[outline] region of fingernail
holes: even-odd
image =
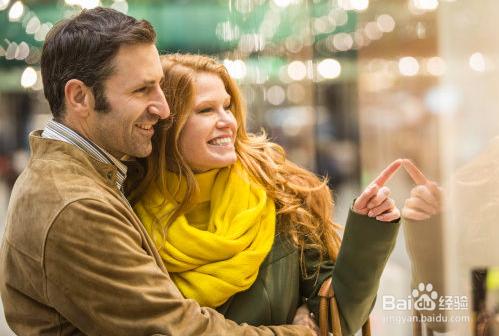
[[[373,213],[371,210],[369,213],[368,211],[368,216],[371,217],[373,217]]]

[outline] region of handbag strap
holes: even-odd
[[[320,297],[319,314],[319,322],[320,336],[328,336],[329,332],[329,317],[331,318],[332,324],[332,330],[333,336],[342,336],[342,333],[339,312],[332,283],[332,277],[329,277],[324,281],[319,290],[318,296]],[[369,317],[362,327],[362,336],[371,336],[370,320]]]

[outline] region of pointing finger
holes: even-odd
[[[420,185],[424,185],[430,181],[425,177],[425,176],[417,167],[413,162],[407,159],[403,160],[403,165],[405,169],[411,178],[416,184]]]
[[[372,182],[380,187],[381,187],[390,179],[399,168],[401,165],[403,160],[402,159],[398,159],[394,161],[387,167],[380,173],[380,175]]]

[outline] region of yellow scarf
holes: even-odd
[[[267,196],[265,189],[252,180],[240,164],[236,162],[233,166],[195,175],[201,191],[194,196],[194,208],[187,213],[177,218],[166,230],[166,237],[163,237],[162,229],[175,209],[185,192],[186,182],[173,173],[167,173],[169,195],[161,195],[156,184],[152,185],[135,207],[136,212],[155,243],[174,282],[186,298],[195,299],[201,306],[217,307],[223,304],[233,295],[249,288],[255,281],[260,266],[272,247],[275,231],[276,214],[274,201]],[[166,206],[158,207],[167,198]]]

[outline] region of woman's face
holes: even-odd
[[[193,108],[180,134],[179,141],[181,155],[183,156],[187,163],[194,172],[203,172],[212,169],[225,167],[234,163],[237,158],[234,144],[237,130],[237,122],[230,109],[231,99],[225,88],[223,81],[217,75],[209,73],[201,73],[196,76],[194,84],[194,97]]]

